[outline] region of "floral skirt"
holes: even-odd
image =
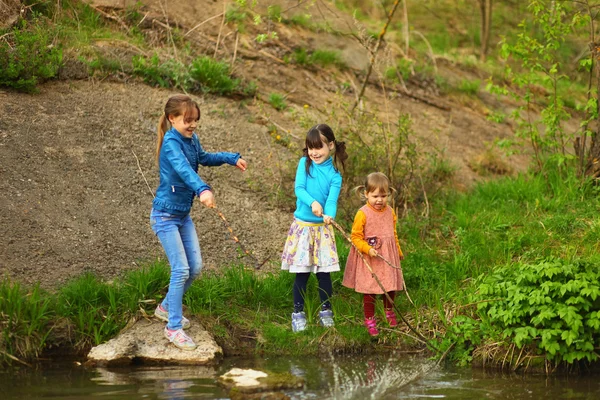
[[[339,271],[340,269],[333,227],[322,223],[310,223],[295,219],[291,226],[287,237],[282,256],[282,270],[288,270],[293,273],[320,272],[332,272]]]

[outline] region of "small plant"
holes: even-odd
[[[325,67],[331,65],[337,66],[342,68],[346,66],[341,60],[339,51],[325,50],[317,50],[311,54],[311,61],[315,64],[317,64]]]
[[[346,67],[345,63],[341,60],[339,51],[325,50],[316,50],[309,54],[305,48],[298,48],[294,50],[292,58],[298,65],[318,65],[324,67],[332,65],[336,66],[342,69]]]
[[[150,58],[142,56],[134,56],[132,61],[133,63],[133,73],[143,78],[145,82],[151,85],[158,86],[166,88],[171,87],[178,87],[185,90],[191,90],[192,88],[190,77],[186,67],[181,63],[172,59],[162,62],[156,53]]]
[[[285,21],[282,22],[292,25],[300,26],[301,27],[308,28],[310,27],[312,18],[310,14],[303,13],[299,13],[294,15],[289,18],[283,20]]]
[[[309,62],[309,58],[306,49],[302,48],[298,48],[294,50],[293,54],[293,58],[296,63],[300,65],[307,65]]]
[[[394,82],[399,82],[399,75],[403,80],[408,80],[414,73],[414,61],[406,58],[402,58],[398,61],[397,65],[389,67],[386,69],[384,74],[386,78]]]
[[[122,70],[122,65],[119,60],[108,58],[102,55],[98,54],[96,57],[88,61],[81,57],[78,59],[88,65],[89,71],[92,75],[97,72],[107,75],[114,72]]]
[[[225,21],[228,23],[234,23],[241,24],[246,20],[247,16],[247,14],[236,4],[232,4],[234,5],[229,6],[225,14]]]
[[[228,95],[239,90],[241,82],[240,80],[231,78],[228,64],[214,60],[215,59],[205,56],[196,58],[191,64],[189,70],[191,78],[198,82],[203,93],[214,93],[222,95]]]
[[[281,6],[277,5],[269,5],[267,9],[267,16],[269,20],[276,22],[281,22],[282,18],[281,11],[282,13]]]
[[[479,90],[480,84],[481,86],[481,81],[477,80],[472,80],[464,79],[462,80],[461,80],[457,88],[460,92],[473,96],[474,95],[476,95]]]
[[[287,108],[287,104],[285,100],[285,96],[277,93],[271,93],[268,100],[269,104],[274,108],[279,111],[283,111]]]

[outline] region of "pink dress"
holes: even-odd
[[[399,250],[396,241],[393,210],[388,205],[383,211],[378,211],[365,204],[360,210],[366,215],[366,222],[364,228],[364,238],[376,251],[397,268],[393,268],[378,257],[371,257],[367,254],[362,254],[379,279],[386,291],[396,291],[404,289],[404,282],[400,263]],[[361,258],[356,248],[352,246],[347,260],[342,285],[353,289],[357,292],[367,294],[384,294],[382,290]]]

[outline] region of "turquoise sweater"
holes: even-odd
[[[324,218],[315,216],[312,212],[311,204],[316,200],[323,208],[323,213],[333,218],[336,217],[338,198],[341,190],[342,182],[342,178],[340,173],[335,169],[332,157],[320,164],[311,163],[309,177],[306,173],[306,157],[302,157],[299,162],[296,174],[295,185],[295,194],[297,198],[296,209],[294,213],[295,218],[299,219],[306,222],[317,223],[322,223]]]

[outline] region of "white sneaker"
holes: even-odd
[[[154,315],[159,319],[163,321],[168,323],[169,322],[168,315],[168,311],[167,311],[159,304],[155,310]],[[182,328],[184,329],[188,329],[191,325],[189,320],[183,316],[182,317]]]
[[[193,350],[198,346],[194,342],[192,338],[187,335],[182,329],[175,330],[173,331],[165,327],[164,332],[165,337],[178,348],[184,350]]]

